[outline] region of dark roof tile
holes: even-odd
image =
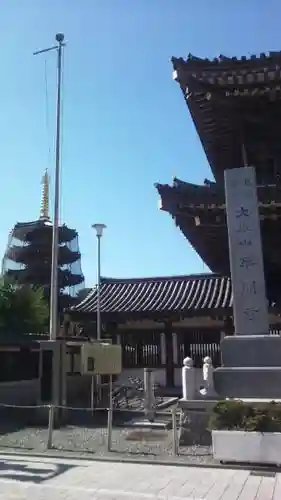
[[[103,278],[101,284],[100,296],[101,312],[106,313],[154,313],[177,312],[181,313],[193,311],[219,309],[225,309],[232,306],[232,292],[230,278],[212,274],[199,275],[128,279],[113,279]],[[97,309],[97,288],[94,288],[84,300],[79,304],[71,309],[74,312],[95,313]]]

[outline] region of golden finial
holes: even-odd
[[[48,220],[50,219],[49,214],[49,179],[48,170],[46,169],[43,176],[42,181],[42,195],[41,199],[40,218],[42,220]]]

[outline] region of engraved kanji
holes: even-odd
[[[247,222],[243,221],[242,220],[239,224],[239,226],[237,230],[238,233],[246,233],[251,231],[251,228]]]
[[[244,246],[249,247],[247,246],[252,246],[252,241],[247,239],[244,239],[238,242],[239,247],[240,246]]]
[[[244,309],[244,311],[243,311],[248,320],[252,321],[253,319],[254,321],[255,316],[259,311],[259,309],[258,308],[251,307]]]
[[[249,256],[244,256],[246,257],[240,257],[240,267],[242,267],[248,270],[251,267],[256,265],[256,263],[253,258]]]
[[[249,209],[246,208],[242,206],[237,210],[236,211],[236,218],[247,217],[249,217],[250,214]]]
[[[255,281],[246,282],[242,282],[241,285],[241,295],[245,296],[246,295],[255,295],[257,294],[257,290],[256,281],[254,280]]]

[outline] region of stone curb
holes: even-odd
[[[111,457],[94,456],[89,453],[89,456],[82,456],[74,452],[65,452],[48,450],[44,452],[34,452],[31,450],[24,450],[12,449],[8,451],[0,447],[0,454],[7,457],[16,455],[20,457],[51,458],[70,460],[78,460],[92,462],[124,463],[133,464],[156,465],[199,468],[212,469],[246,470],[266,473],[270,472],[281,473],[281,467],[271,466],[263,466],[247,464],[241,465],[233,463],[233,464],[220,463],[212,464],[192,462],[183,462],[175,460],[152,460],[140,458],[134,459],[117,456]]]

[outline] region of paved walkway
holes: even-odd
[[[143,500],[277,500],[281,500],[281,474],[271,477],[253,476],[249,471],[199,468],[184,466],[167,466],[102,462],[40,458],[0,455],[0,500],[78,500]]]

